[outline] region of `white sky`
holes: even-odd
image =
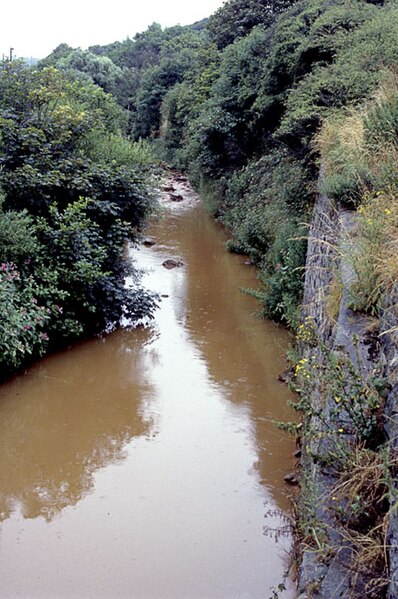
[[[223,4],[223,0],[149,0],[109,0],[105,2],[90,0],[70,0],[61,3],[54,0],[7,0],[2,7],[0,20],[0,59],[2,53],[8,55],[10,47],[14,47],[14,56],[43,58],[49,54],[55,47],[64,42],[73,47],[85,48],[95,44],[106,44],[115,41],[121,41],[128,36],[133,37],[135,33],[143,31],[154,21],[166,26],[189,24],[209,16]]]

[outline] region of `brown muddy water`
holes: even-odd
[[[146,328],[118,331],[106,337],[82,343],[62,353],[48,357],[0,388],[0,598],[156,598],[191,599],[268,598],[282,579],[290,537],[271,533],[285,526],[281,511],[289,509],[282,476],[292,469],[292,440],[277,430],[271,421],[292,418],[286,405],[290,392],[276,380],[284,365],[284,353],[290,339],[282,329],[256,318],[257,302],[239,292],[239,288],[256,286],[255,272],[240,257],[226,254],[224,232],[206,215],[195,196],[181,182],[176,186],[186,199],[172,203],[163,196],[163,216],[147,232],[158,240],[156,245],[131,252],[139,264],[148,269],[145,284],[164,296],[154,322]],[[170,271],[161,266],[166,258],[180,258],[184,265]],[[279,597],[294,597],[292,587]]]

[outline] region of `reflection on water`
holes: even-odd
[[[14,509],[19,509],[25,518],[34,518],[41,515],[50,520],[65,507],[76,504],[93,487],[93,473],[99,468],[125,458],[127,444],[133,436],[150,435],[152,422],[143,415],[141,407],[152,391],[146,376],[143,355],[140,351],[150,340],[149,330],[138,329],[133,335],[128,332],[118,332],[107,338],[83,344],[64,354],[47,358],[30,370],[27,376],[14,379],[0,389],[1,414],[0,423],[0,470],[1,474],[0,505],[1,520],[8,518]]]
[[[147,284],[165,296],[155,322],[150,327],[116,333],[84,344],[44,360],[0,389],[0,509],[3,522],[0,529],[0,575],[3,597],[74,597],[202,598],[268,597],[270,587],[281,582],[288,540],[279,542],[264,534],[264,527],[277,528],[284,523],[274,510],[288,508],[281,481],[291,463],[291,441],[279,432],[270,421],[288,418],[286,403],[288,391],[277,382],[277,375],[284,367],[283,352],[289,339],[284,331],[255,317],[256,302],[240,293],[238,288],[255,286],[255,275],[239,258],[225,254],[222,233],[198,206],[185,207],[182,202],[151,228],[157,240],[156,246],[139,250],[139,263],[149,269]],[[181,257],[185,266],[168,272],[162,265],[164,258]]]
[[[291,397],[287,389],[278,382],[278,376],[286,367],[284,356],[290,339],[286,331],[270,322],[261,320],[257,315],[259,305],[256,300],[240,292],[240,288],[252,288],[258,286],[254,269],[244,265],[244,259],[229,255],[225,250],[225,233],[198,206],[184,216],[184,226],[178,229],[179,215],[168,217],[168,221],[176,231],[171,245],[163,222],[154,227],[154,233],[159,243],[147,257],[149,267],[154,261],[153,253],[157,251],[166,256],[169,250],[184,258],[186,269],[173,280],[173,309],[180,326],[184,329],[204,360],[209,378],[231,402],[247,408],[258,455],[256,467],[259,471],[262,482],[269,487],[280,508],[288,509],[289,503],[286,499],[282,479],[291,464],[287,458],[291,448],[289,440],[276,429],[274,422],[290,420],[295,417],[288,408],[288,401]],[[166,288],[154,270],[150,283],[161,292]]]

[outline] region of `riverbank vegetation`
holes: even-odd
[[[355,105],[370,97],[393,69],[398,52],[395,34],[398,16],[394,3],[362,0],[283,0],[266,3],[259,0],[230,0],[208,19],[190,26],[179,26],[163,29],[155,23],[134,38],[104,46],[94,46],[85,51],[61,44],[39,64],[37,71],[42,76],[57,72],[59,80],[67,81],[75,102],[85,103],[84,118],[70,112],[69,118],[80,154],[107,167],[107,179],[114,187],[111,193],[118,194],[117,187],[127,182],[119,161],[141,161],[136,144],[146,140],[161,159],[186,172],[201,191],[210,210],[231,231],[230,250],[248,254],[259,270],[262,288],[256,293],[262,302],[264,314],[294,327],[298,324],[304,277],[307,228],[315,194],[321,143],[315,136],[322,122],[329,117],[335,122],[343,118],[344,108]],[[355,195],[355,172],[351,173],[351,188],[342,188],[342,174],[336,171],[328,180],[328,187],[337,194]],[[16,188],[13,193],[19,207],[40,203],[46,180],[42,180],[29,201],[29,186],[24,190],[25,200],[20,199]],[[86,184],[79,190],[69,189],[73,199],[89,196]],[[121,133],[127,133],[135,146],[125,140],[122,150]],[[113,166],[112,152],[118,153],[119,169]],[[23,174],[28,184],[35,176],[29,170]],[[96,121],[90,133],[89,117]],[[61,118],[57,108],[51,118]],[[126,146],[136,148],[134,157]]]
[[[98,332],[117,324],[123,316],[130,319],[152,313],[155,300],[136,286],[131,290],[125,289],[124,284],[127,275],[137,282],[138,274],[123,252],[124,242],[131,241],[153,204],[148,187],[150,160],[148,151],[144,144],[133,144],[122,137],[127,118],[115,100],[90,81],[81,81],[52,67],[31,69],[18,62],[0,64],[0,120],[1,128],[0,149],[1,171],[0,220],[0,278],[1,284],[0,307],[0,371],[2,378],[36,356],[78,337]]]
[[[351,289],[353,310],[381,316],[384,293],[391,291],[398,279],[398,261],[396,255],[398,236],[398,191],[396,174],[398,163],[397,133],[398,129],[398,83],[396,73],[392,70],[386,70],[380,84],[370,99],[355,108],[350,108],[326,120],[317,137],[317,145],[325,171],[323,189],[331,197],[357,210],[357,233],[350,249],[352,264],[356,274],[356,282]]]
[[[268,3],[257,0],[230,0],[207,20],[187,27],[162,28],[155,24],[134,38],[106,46],[94,46],[77,61],[76,50],[61,46],[45,62],[65,69],[65,64],[74,65],[82,77],[95,76],[105,58],[116,66],[107,88],[112,88],[120,105],[128,110],[130,135],[135,139],[148,139],[162,159],[189,173],[191,179],[201,191],[210,209],[231,231],[230,251],[246,252],[259,268],[262,289],[259,294],[265,314],[293,326],[297,325],[304,278],[306,228],[316,189],[319,149],[313,138],[324,119],[371,96],[396,61],[398,49],[395,33],[398,13],[393,3],[361,0],[290,0]]]

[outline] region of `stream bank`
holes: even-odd
[[[304,416],[302,435],[303,450],[301,482],[300,519],[302,559],[299,581],[300,598],[322,598],[361,599],[365,597],[397,597],[397,554],[398,524],[395,505],[396,485],[393,479],[395,468],[398,429],[397,412],[398,314],[396,289],[386,295],[381,320],[352,311],[350,290],[356,279],[351,256],[355,245],[356,213],[335,204],[319,190],[310,228],[302,322],[298,334],[301,357],[295,368],[295,379]],[[359,480],[358,472],[368,474]]]

